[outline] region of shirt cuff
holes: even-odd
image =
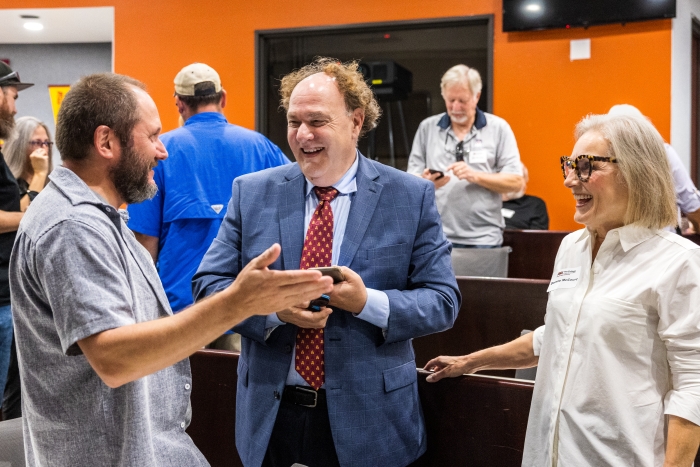
[[[538,357],[540,356],[541,348],[542,348],[543,338],[545,330],[545,325],[542,325],[535,330],[533,336],[533,354]]]
[[[700,425],[700,405],[698,402],[698,393],[688,392],[675,390],[671,390],[665,397],[664,410],[665,415],[674,415],[685,419],[697,425]]]
[[[386,293],[373,289],[367,288],[367,301],[362,311],[354,316],[380,328],[385,332],[388,330],[389,311],[390,313],[389,299]]]
[[[267,340],[271,334],[278,326],[285,325],[286,323],[282,321],[278,318],[277,313],[272,313],[266,317],[265,332],[264,340]]]

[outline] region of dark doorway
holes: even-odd
[[[479,108],[490,112],[492,104],[493,15],[482,16],[313,28],[256,31],[256,129],[267,136],[293,160],[286,139],[286,118],[279,106],[279,80],[286,74],[310,62],[317,56],[329,56],[343,61],[356,60],[364,62],[392,60],[413,74],[412,92],[404,99],[391,101],[379,99],[384,113],[374,136],[374,144],[370,146],[371,138],[365,137],[358,146],[365,155],[373,147],[372,157],[384,163],[405,170],[414,136],[420,122],[426,117],[446,111],[440,92],[440,78],[449,67],[461,63],[477,69],[482,76],[483,88]]]
[[[700,180],[700,82],[700,24],[697,20],[693,19],[692,28],[692,50],[691,79],[692,83],[691,102],[691,179],[697,187]]]

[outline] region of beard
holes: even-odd
[[[455,115],[448,112],[451,122],[453,122],[459,125],[459,124],[463,124],[467,122],[469,118],[465,113]]]
[[[110,171],[111,178],[118,193],[127,204],[136,204],[154,197],[158,190],[157,185],[149,180],[149,173],[152,168],[152,163],[136,151],[133,146],[133,140],[130,140],[128,144],[123,147],[120,161]]]
[[[0,139],[8,139],[11,135],[14,128],[15,123],[13,114],[8,109],[7,105],[2,105],[0,108]]]

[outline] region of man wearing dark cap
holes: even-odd
[[[8,265],[17,229],[23,214],[20,210],[20,197],[17,182],[6,163],[0,151],[0,397],[4,391],[9,365],[13,333],[8,274]],[[15,101],[18,97],[18,92],[33,85],[29,83],[21,83],[19,73],[14,71],[5,63],[0,61],[0,140],[7,140],[10,136],[14,127],[14,116],[16,112]]]
[[[223,114],[227,96],[217,72],[206,64],[194,63],[182,69],[175,78],[175,104],[185,123],[182,127],[164,134],[161,138],[170,156],[155,168],[154,179],[158,187],[158,193],[153,199],[128,208],[130,216],[128,226],[151,254],[158,267],[159,274],[173,311],[177,312],[192,304],[191,279],[218,231],[226,212],[233,181],[237,176],[289,163],[288,159],[277,147],[261,134],[228,123]],[[231,334],[218,340],[217,347],[237,350]]]

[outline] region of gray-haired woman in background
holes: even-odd
[[[16,120],[14,133],[3,149],[6,162],[18,182],[21,197],[20,202],[21,211],[25,211],[31,202],[48,182],[47,178],[53,167],[51,157],[53,144],[48,127],[41,121],[33,117],[22,117]]]
[[[660,230],[676,221],[675,195],[669,165],[660,135],[646,119],[624,116],[592,115],[583,119],[576,127],[576,143],[570,156],[561,157],[562,170],[577,207],[574,219],[587,227],[569,235],[561,243],[550,284],[545,326],[510,343],[458,357],[439,357],[427,363],[426,368],[435,372],[428,381],[489,369],[538,367],[527,430],[523,460],[524,466],[692,466],[700,436],[700,247],[678,235]]]

